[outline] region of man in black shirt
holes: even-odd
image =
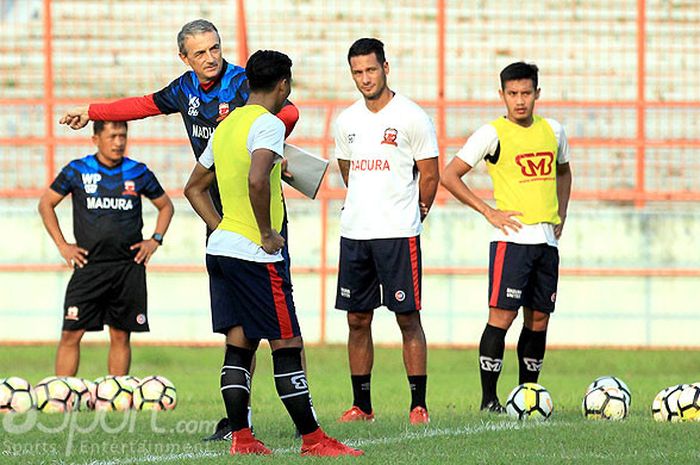
[[[162,242],[174,212],[172,203],[154,175],[144,164],[124,157],[127,140],[127,124],[123,122],[98,122],[94,123],[93,141],[97,147],[97,152],[72,161],[66,165],[40,199],[39,212],[46,228],[66,263],[75,269],[65,296],[63,329],[56,356],[56,376],[74,376],[78,371],[80,343],[85,331],[101,331],[106,323],[110,328],[110,345],[108,369],[110,375],[128,375],[131,360],[130,333],[148,331],[145,266]],[[54,209],[68,194],[72,194],[74,243],[68,243],[63,234]],[[143,240],[142,195],[150,199],[158,211],[155,232],[149,239]]]

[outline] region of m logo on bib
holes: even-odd
[[[552,172],[552,166],[554,158],[554,154],[550,152],[538,152],[536,153],[528,153],[517,155],[515,159],[516,163],[520,166],[523,176],[528,177],[541,177],[550,175]]]

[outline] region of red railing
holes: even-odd
[[[700,147],[700,138],[649,138],[647,128],[649,110],[700,111],[700,99],[681,101],[648,101],[646,88],[648,44],[646,1],[638,0],[636,15],[636,98],[632,100],[584,101],[543,99],[538,105],[540,110],[577,109],[633,111],[635,116],[635,137],[571,137],[569,142],[575,155],[572,162],[575,179],[574,200],[596,200],[626,202],[641,207],[649,202],[666,201],[700,201],[700,179],[684,190],[673,189],[671,181],[662,188],[650,189],[647,184],[649,149],[670,148],[697,151]],[[81,139],[60,135],[56,127],[56,108],[100,100],[89,96],[74,98],[60,97],[55,94],[54,55],[54,37],[51,0],[43,0],[43,96],[27,98],[0,98],[0,105],[8,111],[24,106],[41,106],[43,113],[43,135],[23,136],[0,136],[0,149],[4,154],[14,147],[44,147],[44,177],[47,185],[56,174],[56,147],[81,144]],[[419,101],[423,106],[434,110],[442,167],[457,147],[461,146],[468,135],[451,136],[446,128],[450,112],[462,108],[493,108],[495,112],[501,111],[501,103],[496,100],[468,99],[462,100],[448,99],[446,95],[448,18],[446,0],[436,0],[435,6],[437,65],[435,71],[436,98]],[[576,178],[577,164],[587,163],[586,149],[618,148],[634,150],[634,186],[611,189],[596,188]],[[327,249],[329,202],[344,198],[344,189],[331,186],[327,176],[319,192],[321,223],[321,247],[318,267],[295,267],[295,272],[319,275],[319,305],[321,317],[321,343],[325,340],[327,281],[337,270],[328,263]],[[350,101],[302,99],[295,101],[303,117],[305,109],[323,109],[323,123],[318,136],[294,136],[291,141],[297,145],[318,147],[325,158],[331,158],[333,116]],[[575,268],[562,270],[562,275],[591,276],[700,276],[700,269]],[[239,63],[243,63],[248,55],[249,36],[246,23],[246,5],[244,0],[237,0],[237,37]],[[189,143],[184,137],[131,137],[130,146],[185,146]],[[0,198],[31,198],[39,196],[44,186],[6,186],[0,188]],[[62,269],[58,264],[0,264],[0,272],[52,272]],[[424,273],[428,275],[468,275],[486,273],[483,268],[459,268],[426,267]],[[165,272],[190,272],[203,270],[200,266],[187,264],[177,265],[154,265],[153,270]],[[447,202],[451,197],[441,188],[436,199],[439,204]],[[181,187],[173,186],[172,195],[181,196]],[[300,198],[296,192],[289,191],[289,198]],[[481,190],[479,195],[488,196],[489,191]],[[0,154],[0,167],[4,159]]]

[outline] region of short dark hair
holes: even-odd
[[[538,89],[538,67],[533,63],[526,63],[521,61],[510,64],[503,69],[500,74],[501,88],[505,90],[505,83],[512,80],[531,79],[533,83],[534,88]]]
[[[123,127],[128,131],[128,125],[126,121],[100,121],[98,120],[93,122],[93,134],[96,135],[100,134],[104,129],[107,124],[111,124],[114,127]]]
[[[355,41],[349,49],[347,58],[349,64],[351,57],[367,55],[374,53],[379,63],[383,65],[386,61],[384,49],[384,45],[380,40],[373,38],[362,38]]]
[[[292,61],[286,54],[272,50],[257,50],[249,59],[246,66],[246,75],[248,80],[249,86],[252,91],[267,91],[272,90],[277,83],[283,79],[291,80],[291,73]]]

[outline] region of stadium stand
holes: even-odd
[[[538,112],[562,121],[571,140],[575,198],[562,247],[561,324],[562,344],[697,345],[690,323],[698,324],[699,307],[683,305],[700,278],[700,249],[689,246],[700,234],[700,94],[694,80],[700,73],[696,44],[700,41],[700,3],[683,1],[639,0],[568,2],[506,0],[498,2],[387,0],[363,3],[310,0],[225,1],[198,3],[188,1],[6,0],[0,3],[0,25],[6,39],[0,47],[0,206],[0,225],[7,240],[0,244],[0,295],[0,309],[11,323],[0,328],[0,339],[55,339],[62,289],[67,278],[35,212],[36,197],[66,161],[90,150],[87,129],[76,133],[55,124],[62,112],[76,103],[145,94],[160,89],[185,69],[176,54],[175,35],[183,23],[199,16],[213,20],[221,31],[226,58],[236,63],[245,51],[236,40],[244,27],[249,49],[268,48],[284,50],[294,59],[294,100],[301,108],[301,120],[291,141],[332,159],[331,123],[340,108],[357,97],[344,58],[350,43],[359,36],[376,36],[386,42],[393,88],[421,102],[435,119],[444,161],[450,159],[474,129],[500,114],[497,73],[505,64],[522,59],[536,62],[541,70],[542,95]],[[429,220],[425,238],[426,294],[426,329],[433,343],[474,344],[485,308],[485,246],[490,233],[481,219],[454,204],[443,191]],[[337,254],[337,219],[343,193],[334,163],[317,202],[309,202],[290,191],[296,291],[309,342],[340,342],[344,338],[340,317],[332,309]],[[202,229],[184,201],[179,203],[171,234],[151,273],[155,340],[166,336],[157,332],[157,318],[176,319],[186,329],[172,337],[193,341],[209,340],[206,286],[202,272]],[[147,161],[170,192],[178,196],[194,162],[178,117],[157,117],[130,126],[130,152]],[[9,291],[41,286],[43,293],[28,298]],[[485,190],[489,179],[478,169],[474,185]],[[46,328],[44,332],[13,330],[32,326]],[[69,207],[63,206],[62,222],[70,221]],[[388,333],[383,342],[395,342],[395,335]],[[589,328],[605,327],[592,337]]]

